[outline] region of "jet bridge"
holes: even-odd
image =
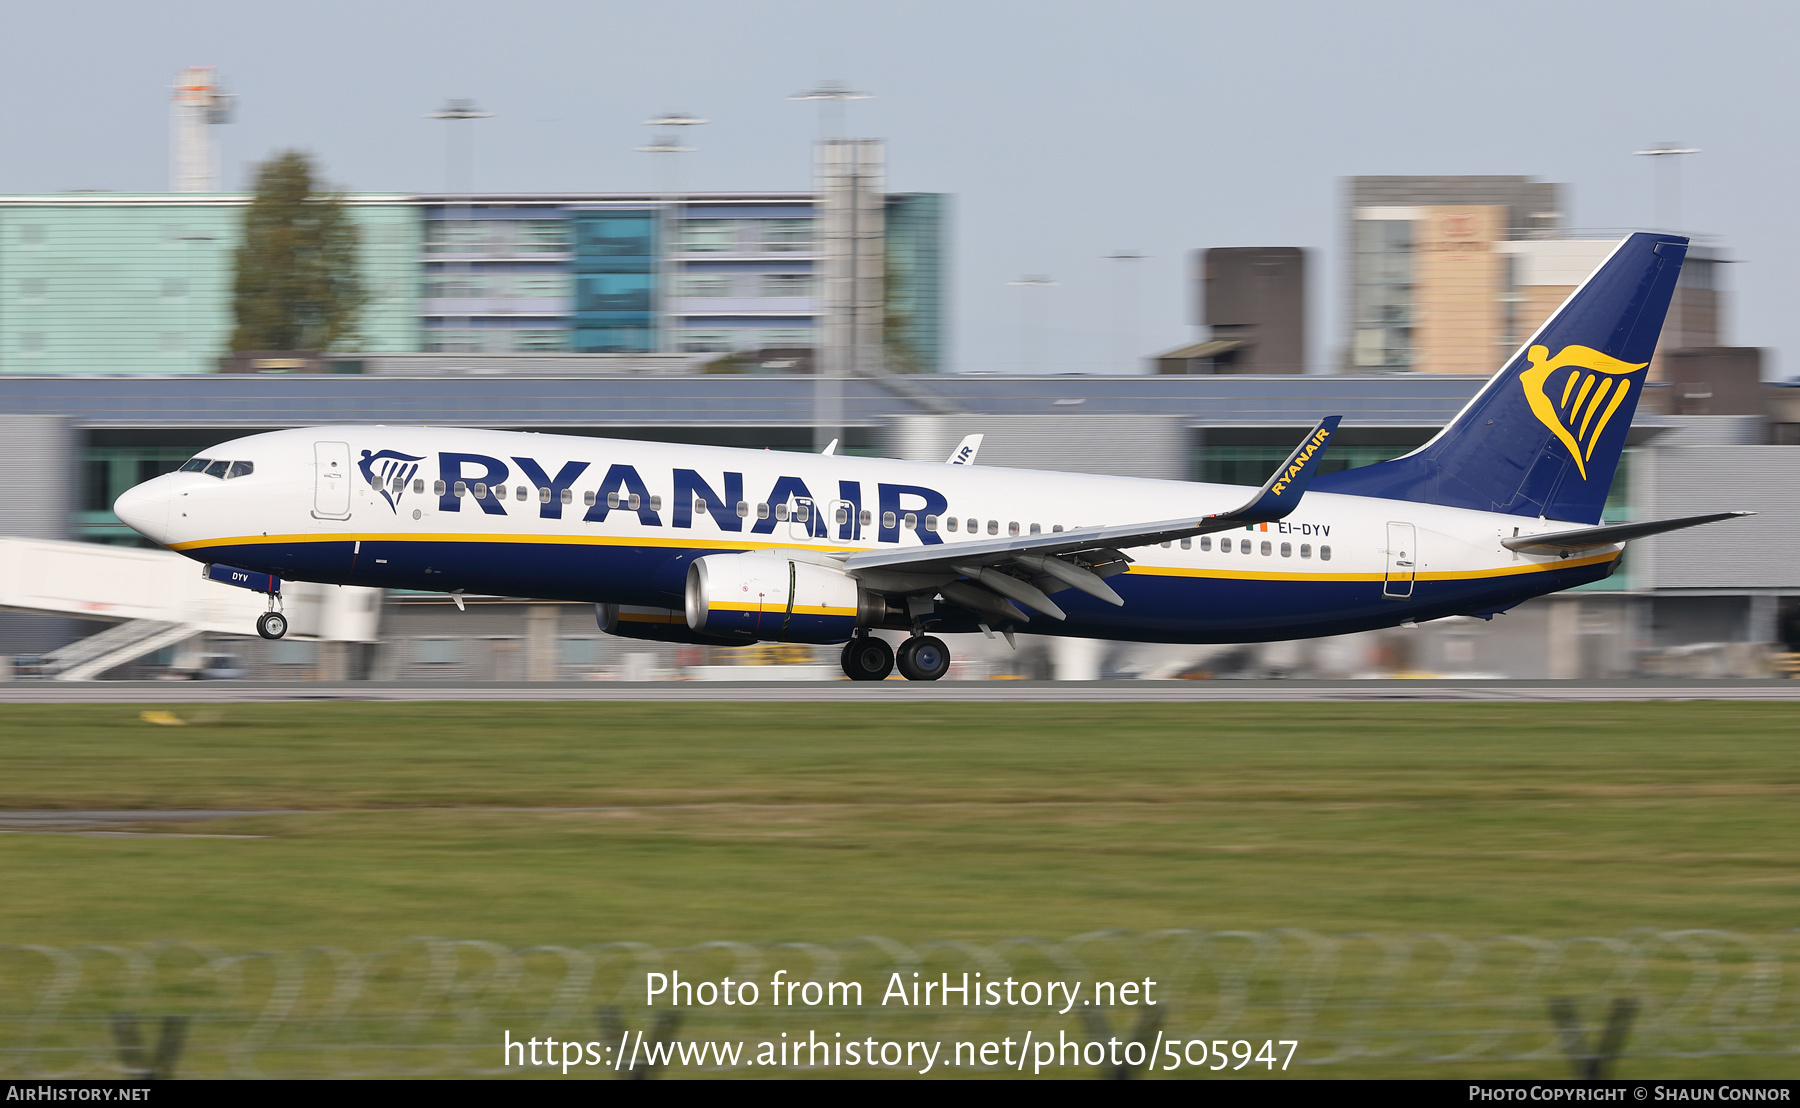
[[[44,656],[45,675],[60,680],[91,680],[118,666],[205,633],[255,636],[255,620],[268,608],[266,596],[205,579],[202,565],[173,552],[87,543],[0,537],[0,608],[111,621],[115,625]],[[290,582],[283,585],[282,606],[289,621],[288,639],[369,642],[377,639],[382,593],[379,589]]]

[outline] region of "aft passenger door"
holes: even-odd
[[[1413,524],[1402,522],[1388,522],[1384,596],[1397,599],[1407,599],[1412,595],[1417,563],[1416,530]]]
[[[341,442],[315,442],[315,500],[313,515],[318,518],[343,520],[350,517],[352,483],[349,444]]]

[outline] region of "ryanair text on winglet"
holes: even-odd
[[[1307,463],[1318,450],[1322,448],[1333,432],[1325,428],[1319,428],[1296,455],[1294,460],[1269,491],[1278,497],[1305,468]]]

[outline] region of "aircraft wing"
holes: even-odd
[[[1282,519],[1296,508],[1319,465],[1326,446],[1342,417],[1323,418],[1253,497],[1232,511],[1146,523],[1082,527],[1062,532],[941,544],[890,551],[872,551],[850,555],[843,563],[846,570],[856,575],[881,570],[918,574],[947,573],[970,580],[953,582],[937,590],[954,603],[1015,618],[1029,618],[1005,601],[1013,601],[1060,619],[1066,616],[1045,594],[1073,587],[1119,606],[1124,602],[1102,579],[1125,571],[1131,560],[1122,549],[1176,540]]]
[[[1716,513],[1651,521],[1597,526],[1556,533],[1520,536],[1502,539],[1502,545],[1508,549],[1533,554],[1562,554],[1616,544],[1676,530],[1756,514],[1749,511],[1728,511]]]

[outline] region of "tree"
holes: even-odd
[[[232,350],[328,350],[356,340],[358,315],[365,298],[357,272],[358,234],[340,195],[321,191],[310,156],[291,149],[258,166],[254,197],[245,212],[242,240],[237,252],[234,291],[235,328],[231,341]]]

